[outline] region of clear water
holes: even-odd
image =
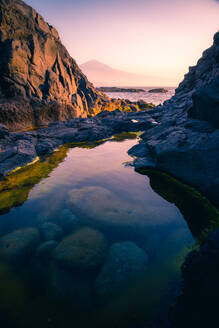
[[[175,88],[173,87],[165,87],[166,91],[167,89],[169,91],[166,93],[149,93],[148,91],[151,89],[153,89],[153,87],[138,87],[141,89],[145,90],[145,92],[138,93],[134,93],[124,92],[120,93],[116,92],[106,93],[110,98],[129,99],[130,101],[134,101],[143,100],[149,103],[153,103],[153,104],[157,105],[161,104],[168,99],[169,99],[173,96],[175,92]]]
[[[64,229],[62,238],[75,233],[84,227],[88,227],[103,234],[107,240],[109,250],[110,245],[127,241],[132,242],[148,255],[147,269],[127,282],[124,288],[104,297],[97,293],[95,282],[107,258],[107,251],[103,263],[93,270],[85,269],[70,269],[56,263],[51,256],[41,259],[34,253],[24,262],[13,265],[4,261],[0,261],[0,313],[5,327],[42,327],[108,327],[153,327],[153,321],[156,317],[168,288],[173,281],[178,278],[180,267],[194,240],[185,220],[177,207],[159,196],[152,188],[148,177],[138,174],[126,163],[132,159],[126,153],[137,141],[133,139],[120,142],[109,141],[94,147],[89,146],[66,148],[56,164],[49,169],[46,175],[42,174],[36,179],[32,178],[36,173],[33,165],[26,177],[30,183],[22,183],[26,194],[21,197],[22,189],[16,184],[17,195],[12,189],[12,204],[1,211],[9,213],[0,215],[0,234],[4,235],[18,229],[29,227],[38,227],[44,222],[54,222]],[[12,207],[19,204],[14,199],[21,196],[20,206]],[[65,226],[70,217],[74,224]]]

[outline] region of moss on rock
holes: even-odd
[[[6,176],[4,179],[0,180],[0,213],[7,213],[12,207],[22,205],[27,199],[30,191],[34,186],[35,184],[39,183],[42,179],[47,177],[53,169],[57,167],[60,162],[62,162],[66,155],[68,148],[67,146],[63,146],[57,151],[53,153],[53,155],[46,157],[43,161],[39,161],[34,164],[29,165],[14,172]]]

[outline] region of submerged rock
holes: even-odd
[[[96,280],[95,287],[96,285],[96,290],[99,296],[104,297],[110,296],[119,292],[129,283],[133,283],[137,278],[143,274],[147,268],[148,262],[148,257],[146,253],[135,244],[131,242],[114,243],[110,248],[108,256],[105,263]]]
[[[107,241],[103,234],[96,230],[89,228],[81,228],[71,235],[64,238],[61,242],[53,252],[52,256],[55,261],[64,267],[75,269],[88,270],[97,268],[103,261],[106,255],[107,247]]]
[[[42,239],[46,241],[53,240],[57,240],[61,238],[63,232],[62,231],[61,227],[53,223],[50,222],[46,222],[39,226],[39,230],[41,234]]]
[[[39,245],[39,246],[36,250],[36,255],[39,257],[46,257],[58,246],[58,242],[53,240],[48,240],[50,241],[47,241]]]
[[[40,241],[39,231],[35,228],[28,228],[26,229],[18,230],[8,234],[0,238],[0,258],[5,260],[12,261],[18,261],[26,259],[29,255],[31,255],[36,248]]]
[[[182,267],[182,275],[183,279],[182,290],[170,312],[171,321],[176,328],[191,327],[214,327],[218,322],[218,304],[217,302],[219,290],[218,280],[219,270],[219,227],[214,232],[210,234],[202,244],[199,251],[196,250],[189,253]]]
[[[156,107],[159,114],[159,124],[150,129],[145,130],[145,133],[141,137],[142,153],[138,147],[132,151],[132,155],[141,158],[134,161],[137,169],[152,167],[171,174],[187,183],[196,187],[206,195],[219,207],[219,196],[218,187],[219,175],[218,171],[219,161],[219,134],[217,129],[219,125],[218,121],[219,99],[218,97],[219,87],[218,77],[219,79],[218,32],[215,36],[213,45],[207,50],[203,54],[202,58],[198,61],[197,65],[189,68],[189,72],[176,90],[175,95],[161,106]],[[145,154],[142,152],[145,148]]]
[[[68,234],[80,226],[80,222],[78,218],[71,210],[66,208],[67,209],[63,209],[59,214],[59,217],[57,221],[58,223],[62,228],[65,234]]]

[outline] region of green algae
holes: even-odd
[[[148,169],[142,170],[139,173],[147,175],[150,179],[150,184],[153,190],[157,193],[163,198],[169,202],[175,204],[178,208],[184,217],[187,222],[190,229],[193,235],[197,239],[197,243],[200,244],[208,234],[214,230],[219,224],[219,212],[207,198],[194,188],[185,184],[164,172],[153,170]]]
[[[9,174],[0,181],[0,214],[6,213],[13,207],[22,205],[28,198],[29,193],[32,188],[44,178],[47,178],[52,171],[63,161],[66,156],[68,150],[68,146],[62,146],[59,150],[54,152],[52,155],[45,158],[31,165],[26,166]]]
[[[98,140],[90,142],[86,141],[80,142],[73,142],[68,144],[69,149],[70,148],[74,148],[76,147],[84,149],[93,149],[103,144],[110,139],[101,139],[103,140]]]
[[[118,134],[114,135],[112,139],[110,140],[118,142],[124,141],[128,139],[135,139],[137,138],[139,134],[134,132],[125,132]]]
[[[130,139],[135,139],[137,135],[136,133],[128,133],[119,134],[111,139],[105,139],[89,142],[77,142],[64,145],[59,150],[55,151],[52,155],[44,157],[44,158],[38,161],[28,165],[22,168],[18,168],[0,180],[0,214],[4,214],[9,212],[11,208],[22,205],[28,198],[30,192],[32,188],[44,178],[47,178],[52,171],[63,161],[66,156],[68,149],[77,147],[87,149],[93,149],[103,144],[108,140],[119,141]]]

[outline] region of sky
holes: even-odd
[[[93,59],[100,61],[114,68],[147,76],[147,84],[156,86],[176,86],[181,81],[189,66],[193,66],[201,56],[202,52],[212,44],[213,36],[219,29],[219,0],[25,0],[28,4],[35,8],[50,24],[56,27],[64,44],[73,58],[80,64]]]

